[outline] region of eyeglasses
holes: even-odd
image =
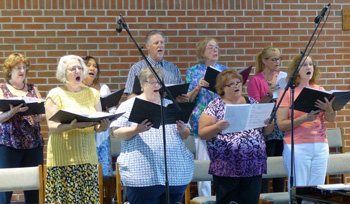
[[[216,46],[209,45],[211,46],[207,46],[206,49],[210,50],[219,49],[219,47],[218,45]]]
[[[283,59],[280,57],[278,58],[271,58],[271,61],[274,62],[281,61]]]
[[[157,81],[146,81],[149,85],[153,85],[158,84],[156,85],[161,86],[161,84]]]
[[[67,70],[71,72],[82,71],[83,71],[83,67],[78,66],[74,66],[68,69]]]
[[[17,67],[12,68],[18,71],[21,71],[23,69],[25,71],[29,69],[27,66],[22,66],[24,67],[19,66]]]
[[[237,87],[243,83],[240,81],[236,81],[238,82],[234,82],[224,85],[227,87],[232,87],[230,88],[234,87]]]

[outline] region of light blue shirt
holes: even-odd
[[[180,72],[177,66],[172,63],[167,61],[163,59],[161,62],[157,62],[153,60],[149,55],[147,58],[150,63],[155,66],[161,69],[163,69],[164,73],[164,84],[178,84],[182,83],[181,73]],[[132,93],[133,86],[134,84],[135,76],[138,76],[142,68],[146,67],[147,65],[146,61],[145,60],[141,60],[133,65],[130,70],[128,76],[125,87],[125,89],[124,93]]]
[[[148,131],[136,135],[130,140],[121,142],[121,153],[117,159],[122,182],[124,186],[137,187],[142,187],[158,185],[165,185],[164,151],[163,146],[163,140],[162,125],[158,129],[152,128]],[[166,139],[167,161],[169,185],[172,186],[186,185],[191,182],[194,169],[194,155],[187,149],[176,128],[176,124],[165,125]],[[132,127],[138,124],[128,121],[135,99],[134,97],[122,103],[117,110],[117,113],[125,112],[126,113],[111,123],[111,127]],[[164,99],[164,104],[165,106],[172,101]]]

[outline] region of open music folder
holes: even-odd
[[[335,97],[335,101],[334,99],[332,106],[335,111],[341,110],[349,101],[350,99],[350,91],[344,91],[336,90],[328,91],[315,89],[308,87],[304,87],[303,89],[296,99],[294,105],[294,109],[300,111],[308,113],[314,110],[314,111],[320,109],[314,106],[317,99],[318,99],[324,102],[324,97],[326,97],[329,101],[334,97]]]
[[[38,98],[23,96],[25,97],[17,97],[2,99],[0,99],[0,111],[6,112],[6,111],[10,110],[10,104],[14,105],[12,106],[17,106],[21,104],[23,104],[22,108],[23,107],[28,107],[28,110],[24,112],[19,112],[18,114],[22,116],[32,115],[39,114],[45,114],[45,109],[44,104],[45,100],[43,99],[38,99]]]
[[[152,123],[154,128],[159,129],[161,122],[161,114],[160,105],[137,98],[136,97],[130,114],[129,121],[131,122],[140,123],[146,119]],[[194,107],[195,107],[195,103],[178,103],[181,109],[181,111],[176,110],[174,104],[170,104],[166,107],[164,107],[165,124],[175,124],[177,119],[187,123]]]
[[[205,88],[215,93],[216,93],[215,84],[216,86],[216,79],[220,71],[211,66],[208,66],[206,72],[205,77],[204,75],[204,80],[208,82],[209,83],[209,87],[203,87]],[[241,74],[243,79],[242,84],[244,85],[246,82],[250,74],[252,67],[252,65],[239,71],[237,72]]]
[[[60,110],[52,116],[49,120],[58,122],[63,123],[70,123],[75,119],[77,119],[78,122],[98,122],[102,120],[107,118],[111,120],[119,117],[125,113],[123,113],[113,114],[105,112],[96,112],[90,115],[86,114],[81,114],[75,113],[68,111],[62,110]]]
[[[264,103],[260,104],[225,104],[225,111],[224,120],[228,121],[230,125],[228,128],[222,131],[223,134],[235,132],[239,132],[247,130],[267,126],[264,122],[270,115],[272,110],[274,106],[274,103]]]
[[[108,108],[115,107],[119,102],[123,94],[125,89],[121,89],[121,90],[114,92],[103,97],[100,97],[102,109],[104,111],[108,109]]]
[[[166,86],[174,99],[178,98],[176,97],[183,94],[187,94],[189,86],[189,83],[185,83],[181,84],[176,84],[166,85]],[[166,96],[164,97],[170,100],[170,97],[168,95]],[[161,90],[161,95],[162,93],[162,92]],[[160,89],[162,90],[164,89]]]

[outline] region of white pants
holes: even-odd
[[[209,157],[207,152],[207,148],[206,141],[195,135],[194,140],[196,148],[196,160],[209,160]],[[198,192],[198,196],[211,196],[211,181],[206,181],[202,182],[197,182]]]
[[[294,167],[293,171],[294,173],[293,186],[318,185],[324,184],[328,162],[329,156],[329,148],[328,143],[305,143],[301,144],[294,144]],[[283,154],[285,171],[286,169],[290,180],[291,160],[291,144],[284,144],[284,149]],[[290,192],[290,182],[288,182],[288,192]]]

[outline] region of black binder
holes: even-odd
[[[104,112],[97,112],[92,115],[82,114],[75,113],[63,110],[60,110],[52,116],[49,120],[58,122],[63,123],[70,123],[75,119],[77,119],[78,122],[98,122],[102,120],[107,118],[111,120],[119,117],[125,113],[112,114]]]
[[[154,128],[159,129],[161,122],[161,118],[160,105],[137,98],[136,97],[130,114],[129,121],[131,122],[140,123],[146,119],[152,123]],[[164,106],[165,124],[175,124],[177,120],[181,120],[186,123],[187,123],[194,107],[195,107],[195,103],[178,103],[181,109],[181,111],[176,110],[174,104],[169,104],[166,108]]]
[[[125,89],[121,89],[121,90],[112,93],[106,96],[102,97],[100,97],[101,102],[102,110],[105,111],[107,110],[107,108],[115,107],[119,102],[123,94]]]

